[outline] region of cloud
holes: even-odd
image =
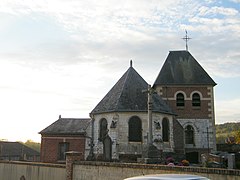
[[[230,16],[234,16],[238,14],[238,11],[237,10],[233,8],[217,7],[218,6],[210,7],[202,6],[201,8],[200,6],[199,13],[198,15],[201,16],[215,16],[219,15]]]
[[[240,108],[238,108],[240,101],[240,99],[238,98],[234,99],[232,99],[226,100],[216,101],[216,106],[215,104],[216,113],[215,111],[216,117],[216,124],[220,124],[226,122],[240,122],[240,114],[238,110]]]
[[[100,1],[94,0],[83,1],[75,0],[51,0],[37,1],[27,0],[23,1],[13,0],[2,0],[0,8],[0,40],[0,75],[1,107],[6,108],[5,116],[11,113],[11,104],[10,99],[14,98],[17,102],[13,107],[18,109],[15,114],[11,114],[11,119],[18,119],[18,115],[22,120],[26,115],[26,122],[33,117],[37,120],[35,131],[39,131],[57,119],[58,113],[66,117],[86,117],[91,110],[111,88],[128,68],[130,59],[133,59],[133,66],[148,83],[152,84],[157,76],[161,67],[167,56],[169,50],[185,49],[185,42],[181,39],[184,35],[184,30],[187,29],[190,36],[189,47],[191,53],[211,76],[220,77],[239,77],[240,57],[239,51],[240,25],[239,10],[234,6],[225,8],[221,3],[216,1],[162,0],[134,0],[130,1],[104,0]],[[223,113],[227,109],[224,105],[224,109],[217,110],[217,121],[224,121],[224,119],[234,119],[238,113],[228,111]],[[226,102],[217,100],[217,108],[222,105]],[[231,108],[236,102],[227,102]],[[23,114],[32,109],[27,115]]]

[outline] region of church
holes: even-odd
[[[190,53],[187,49],[179,51],[170,51],[154,83],[151,87],[152,91],[151,102],[151,131],[150,133],[148,118],[149,120],[148,91],[149,85],[134,68],[131,60],[129,67],[116,83],[95,107],[90,113],[90,119],[75,119],[61,118],[51,125],[40,132],[42,136],[41,159],[47,159],[43,152],[48,155],[50,144],[56,155],[53,162],[58,160],[57,153],[64,161],[64,155],[60,156],[63,152],[70,151],[82,151],[83,155],[83,159],[112,161],[135,162],[143,156],[143,151],[150,141],[164,155],[176,155],[179,157],[183,157],[191,162],[196,163],[200,161],[201,154],[210,152],[216,149],[215,115],[214,110],[214,87],[216,84],[214,81]],[[81,146],[77,145],[80,138],[81,140]],[[63,125],[66,121],[67,125]]]
[[[152,86],[155,93],[152,96],[152,139],[153,145],[166,154],[184,154],[186,158],[192,162],[199,162],[201,154],[210,152],[212,150],[216,150],[215,127],[214,102],[214,93],[213,89],[216,84],[213,80],[191,54],[189,51],[184,50],[182,51],[170,51],[165,62]],[[92,121],[92,150],[96,159],[103,160],[135,160],[142,157],[143,148],[148,145],[148,94],[143,92],[148,89],[148,84],[134,68],[131,61],[130,66],[127,70],[117,82],[90,113]]]

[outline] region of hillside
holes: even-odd
[[[216,127],[216,133],[217,143],[225,143],[225,139],[228,137],[235,136],[237,131],[240,131],[240,122],[234,123],[230,122],[232,123],[217,124]]]

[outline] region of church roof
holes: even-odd
[[[60,115],[59,119],[44,129],[40,132],[38,133],[40,134],[57,135],[76,134],[76,135],[81,134],[85,134],[87,128],[91,120],[90,118],[80,118],[82,119],[76,118],[61,118],[61,116]]]
[[[216,84],[213,80],[208,74],[189,52],[184,50],[185,51],[170,51],[170,52],[153,86],[158,85],[211,85],[215,86]]]
[[[147,112],[147,92],[143,93],[143,90],[147,90],[148,88],[148,84],[136,71],[131,65],[129,68],[112,88],[106,95],[97,105],[92,111],[91,114],[95,114],[111,112]],[[163,101],[161,97],[156,94],[153,94],[153,112],[160,112],[169,114],[173,114],[173,113],[169,106]]]

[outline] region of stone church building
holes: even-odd
[[[189,51],[170,51],[170,52],[153,85],[155,92],[152,97],[152,141],[155,146],[165,154],[183,154],[192,162],[198,162],[202,153],[206,153],[216,149],[215,129],[214,100],[213,88],[216,84],[191,54]],[[148,89],[148,84],[137,72],[132,66],[132,61],[129,68],[100,102],[96,106],[90,113],[92,121],[92,148],[91,150],[96,159],[105,160],[135,160],[141,157],[143,152],[143,148],[147,146],[148,128],[148,94],[143,92]]]
[[[143,156],[143,150],[147,147],[149,139],[148,114],[148,94],[146,91],[149,85],[134,68],[131,61],[129,68],[90,113],[90,119],[84,119],[60,118],[54,123],[40,132],[42,136],[41,159],[44,163],[50,154],[52,158],[51,162],[58,162],[64,160],[64,152],[69,151],[81,151],[83,155],[83,159],[92,159],[110,161],[135,161]],[[168,56],[155,81],[152,87],[153,92],[151,105],[152,111],[152,138],[150,138],[154,146],[166,156],[170,154],[185,158],[191,162],[199,162],[202,153],[207,153],[216,149],[214,103],[214,91],[213,89],[216,84],[213,80],[190,53],[189,51],[170,51]],[[51,150],[52,154],[48,153]]]

